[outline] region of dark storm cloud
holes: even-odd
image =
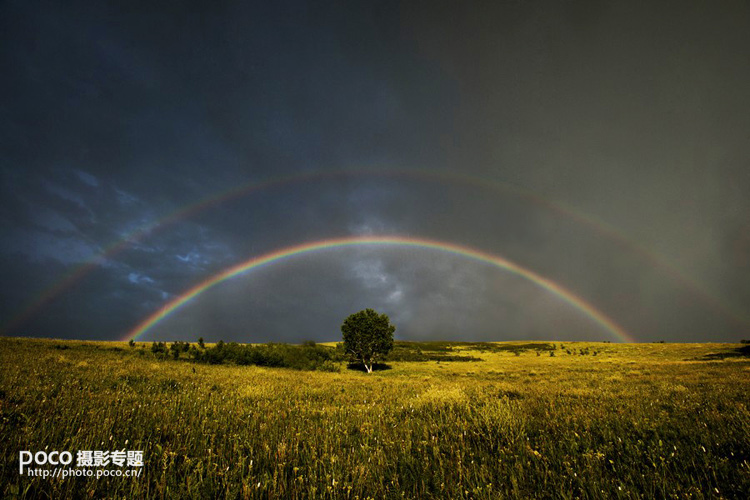
[[[750,170],[748,149],[750,124],[750,12],[746,4],[579,2],[244,3],[226,2],[203,4],[5,2],[0,9],[0,104],[0,226],[1,320],[7,326],[25,310],[28,317],[6,334],[115,339],[181,292],[234,264],[277,249],[332,237],[393,234],[432,238],[500,254],[556,282],[589,301],[641,340],[731,340],[750,335],[750,237]],[[243,339],[246,331],[259,340],[335,339],[342,318],[360,307],[386,310],[408,338],[606,338],[602,330],[557,298],[520,278],[458,257],[371,249],[298,257],[231,281],[197,299],[152,332],[155,337]],[[298,179],[275,183],[160,226],[112,252],[116,244],[174,212],[236,187],[296,175]],[[100,264],[45,303],[35,299],[94,258]],[[475,177],[476,181],[418,174],[427,169]],[[410,175],[363,174],[368,169],[402,169]]]
[[[457,136],[467,146],[455,150],[458,161],[485,175],[513,180],[555,199],[562,200],[617,227],[625,235],[660,254],[739,309],[747,309],[747,296],[720,294],[726,260],[719,249],[720,241],[737,239],[750,208],[747,193],[750,188],[746,148],[749,127],[748,64],[750,41],[748,5],[730,2],[720,6],[699,2],[654,4],[605,2],[561,2],[544,5],[518,2],[512,5],[497,3],[485,10],[452,7],[429,16],[417,8],[412,29],[422,51],[436,60],[467,91],[457,118]]]

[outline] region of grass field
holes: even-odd
[[[472,356],[482,361],[389,361],[389,368],[369,374],[341,367],[341,372],[305,371],[253,366],[211,365],[155,357],[146,346],[129,347],[125,344],[2,338],[0,344],[0,446],[3,455],[0,495],[8,498],[496,498],[750,498],[750,357],[740,344],[676,344],[542,343],[515,349],[512,344],[403,344],[405,348]],[[145,454],[140,478],[44,478],[19,475],[19,451],[64,450],[140,450]]]

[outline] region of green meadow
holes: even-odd
[[[328,360],[315,370],[195,362],[184,351],[175,358],[150,350],[151,344],[1,338],[0,347],[0,445],[3,454],[0,490],[2,498],[326,498],[345,499],[418,498],[485,499],[508,498],[750,498],[750,352],[742,344],[478,343],[397,343],[398,354],[372,375],[347,368],[345,361]],[[143,450],[143,464],[140,477],[43,478],[19,475],[19,451],[40,451],[117,450]]]

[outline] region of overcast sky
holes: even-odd
[[[244,260],[299,244],[346,236],[381,235],[429,239],[465,246],[511,260],[583,298],[639,341],[735,341],[750,337],[750,6],[744,1],[353,2],[49,2],[13,0],[0,3],[0,319],[3,335],[116,340],[189,288]],[[517,275],[467,258],[427,249],[368,246],[301,254],[239,276],[201,294],[148,332],[144,339],[268,341],[337,340],[346,315],[371,306],[391,316],[399,339],[505,340],[615,340],[603,326],[553,293]],[[258,186],[240,195],[184,209],[242,186]]]

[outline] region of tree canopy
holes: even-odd
[[[348,316],[341,327],[345,352],[354,359],[363,363],[368,373],[372,372],[373,363],[387,354],[393,348],[393,335],[396,327],[390,323],[389,317],[385,314],[380,314],[372,309],[368,308]]]

